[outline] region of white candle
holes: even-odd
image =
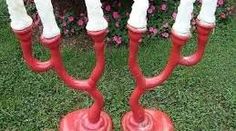
[[[198,16],[198,18],[201,22],[212,23],[214,24],[215,22],[216,17],[215,19],[215,13],[217,5],[217,0],[202,0],[202,5],[200,13]]]
[[[88,22],[86,28],[89,31],[100,31],[106,29],[108,26],[108,24],[104,17],[104,15],[103,11],[101,7],[102,5],[100,1],[101,0],[85,0],[87,11],[88,18]]]
[[[134,4],[132,6],[132,10],[130,14],[130,17],[128,21],[128,24],[136,28],[146,28],[147,24],[147,11],[149,7],[149,1],[147,0],[134,0]]]
[[[60,34],[60,30],[56,22],[53,10],[53,6],[52,5],[51,0],[34,0],[38,12],[43,25],[43,37],[47,38],[51,38],[56,36]]]
[[[8,6],[8,10],[10,15],[11,23],[11,27],[15,30],[22,30],[32,25],[32,21],[31,17],[27,14],[26,9],[25,9],[23,0],[6,0]]]
[[[175,22],[172,29],[177,33],[179,33],[181,35],[188,35],[190,34],[191,22],[193,9],[193,5],[195,1],[196,0],[181,0],[180,3],[179,8],[178,6],[178,11]]]

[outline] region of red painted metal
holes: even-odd
[[[17,37],[21,44],[20,44],[23,54],[24,59],[28,66],[33,70],[37,72],[43,72],[51,68],[52,67],[51,60],[51,59],[45,62],[42,62],[35,58],[34,57],[32,51],[32,26],[29,27],[23,30],[13,30],[15,33]]]
[[[166,80],[167,80],[174,70],[178,65],[191,66],[196,64],[202,59],[207,42],[210,35],[214,27],[214,24],[206,24],[200,21],[197,22],[198,44],[198,48],[194,54],[186,57],[182,56],[182,49],[187,42],[191,36],[181,36],[176,33],[172,30],[171,40],[173,45],[171,50],[167,65],[164,69],[160,74],[150,78],[145,77],[142,72],[140,68],[137,60],[137,56],[142,35],[145,31],[137,29],[128,25],[129,35],[130,40],[129,55],[129,68],[132,74],[136,81],[136,85],[135,89],[130,98],[129,102],[131,111],[124,115],[122,122],[122,126],[124,131],[173,131],[174,127],[169,117],[164,113],[160,111],[156,110],[152,110],[144,109],[139,102],[139,100],[146,91],[151,89],[162,84]]]
[[[76,111],[72,112],[67,115],[61,120],[60,127],[60,131],[112,131],[112,121],[110,117],[105,112],[101,112],[104,105],[104,99],[101,93],[97,89],[97,83],[103,73],[105,65],[105,50],[104,52],[105,47],[104,40],[108,30],[104,30],[96,32],[92,32],[88,31],[88,34],[92,39],[94,43],[94,48],[96,56],[96,65],[88,79],[84,80],[78,80],[69,75],[64,66],[60,52],[60,48],[61,36],[59,35],[50,39],[42,37],[40,39],[43,46],[49,49],[51,56],[49,60],[45,62],[42,62],[34,57],[32,51],[32,26],[31,26],[23,30],[14,30],[15,33],[19,41],[20,41],[24,59],[29,67],[34,71],[39,72],[43,72],[48,70],[53,69],[64,82],[67,85],[72,89],[86,91],[92,97],[94,101],[93,105],[89,108]]]

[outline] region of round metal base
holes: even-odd
[[[104,113],[106,112],[101,112],[101,116],[99,121],[97,123],[93,123],[89,122],[88,117],[88,109],[83,109],[81,110],[75,111],[68,114],[61,120],[60,127],[60,131],[112,131],[112,121],[108,114]]]
[[[131,112],[126,113],[122,120],[122,125],[123,131],[173,131],[174,129],[174,127],[169,117],[164,113],[160,111],[150,110],[145,110],[145,120],[143,122],[139,123],[136,122],[133,117],[133,113]]]

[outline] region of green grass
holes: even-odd
[[[9,15],[8,17],[7,9],[6,0],[0,0],[0,24],[7,21],[8,19],[9,21]]]
[[[164,85],[157,89],[147,92],[142,100],[143,105],[148,108],[158,108],[168,113],[171,117],[175,125],[176,130],[181,131],[203,130],[210,131],[236,131],[236,39],[236,31],[235,24],[232,20],[229,24],[218,27],[211,38],[203,60],[197,66],[191,67],[178,67],[170,78]],[[53,71],[40,74],[35,73],[29,70],[23,61],[19,44],[6,22],[2,21],[0,24],[0,119],[0,130],[13,131],[27,131],[56,130],[61,117],[71,111],[81,108],[89,107],[92,102],[88,96],[81,92],[70,90],[58,79]],[[120,130],[120,119],[125,112],[129,111],[128,102],[128,98],[133,90],[134,82],[128,70],[127,63],[128,49],[124,47],[120,48],[110,48],[106,50],[106,70],[99,84],[99,88],[105,96],[106,105],[104,110],[112,116],[115,130]],[[145,39],[140,51],[140,60],[141,66],[145,74],[151,76],[161,71],[165,64],[167,59],[171,41],[155,39]],[[76,77],[86,78],[91,71],[94,63],[94,54],[92,50],[82,50],[75,46],[73,47],[64,45],[63,54],[64,61],[69,72]],[[45,60],[48,56],[47,51],[43,49],[39,45],[35,45],[35,55]],[[185,54],[189,54],[195,48],[195,35],[185,49]]]

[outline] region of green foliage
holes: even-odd
[[[0,0],[0,23],[2,23],[10,19],[9,18],[7,11],[7,6],[5,2],[5,0]]]

